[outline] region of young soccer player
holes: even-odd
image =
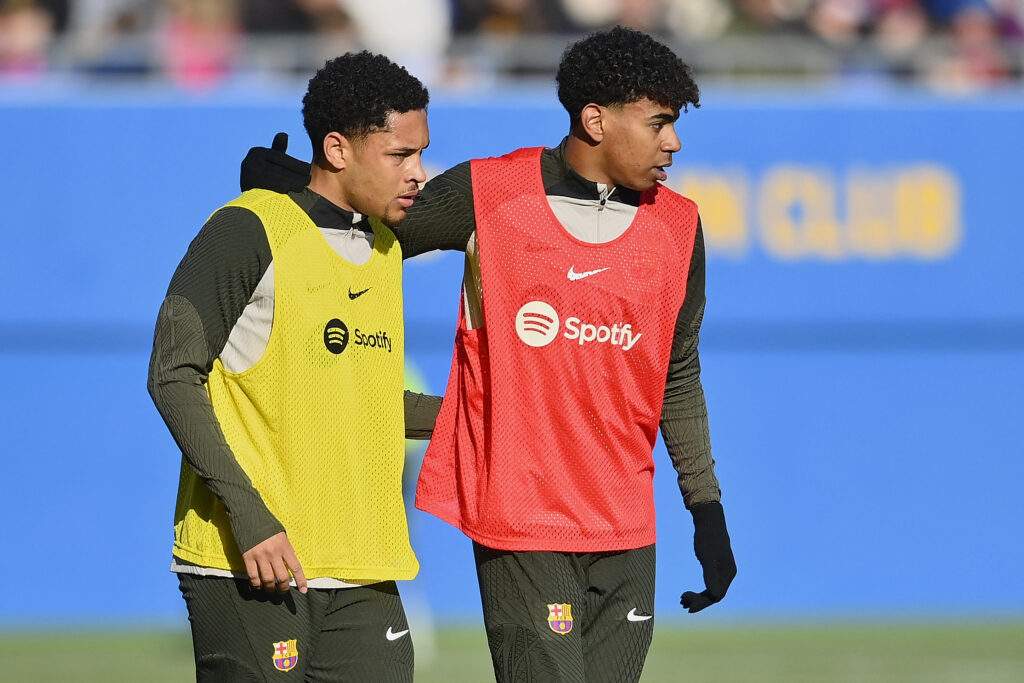
[[[188,609],[199,682],[286,680],[349,681],[413,681],[413,645],[396,581],[413,578],[419,569],[409,541],[401,489],[405,437],[428,438],[440,401],[403,393],[404,339],[400,249],[390,228],[406,216],[425,177],[420,157],[429,140],[426,112],[428,93],[419,81],[385,57],[362,51],[332,59],[310,80],[302,115],[313,146],[313,167],[289,195],[252,189],[215,212],[199,232],[175,272],[158,317],[149,377],[150,393],[183,454],[172,561]]]

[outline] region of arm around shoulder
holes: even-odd
[[[393,229],[402,247],[404,259],[435,250],[451,250],[464,251],[469,240],[476,228],[471,173],[471,164],[467,161],[455,166],[427,182],[416,199],[402,223]]]

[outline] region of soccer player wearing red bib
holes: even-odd
[[[561,147],[568,193],[545,180],[545,151],[526,148],[500,158],[473,160],[469,169],[475,232],[467,248],[468,264],[451,373],[442,409],[420,475],[416,505],[458,527],[473,540],[488,640],[498,681],[638,681],[653,633],[655,538],[652,452],[660,424],[695,524],[695,547],[705,573],[706,591],[682,595],[683,605],[695,612],[722,598],[736,572],[707,438],[707,421],[696,346],[704,302],[704,256],[696,204],[659,184],[681,145],[673,124],[688,104],[698,105],[699,93],[687,67],[667,48],[643,33],[618,28],[583,39],[567,48],[558,72],[559,98],[570,115],[570,134]],[[411,214],[399,233],[414,237],[419,216]],[[590,186],[597,192],[596,207],[585,195]]]
[[[698,339],[705,304],[703,239],[696,205],[660,184],[680,144],[674,124],[688,105],[699,106],[699,92],[688,67],[666,47],[645,34],[619,27],[586,37],[565,50],[558,72],[559,97],[570,117],[570,135],[555,149],[522,149],[500,158],[474,160],[457,166],[428,182],[396,233],[406,257],[436,249],[463,249],[467,256],[454,357],[446,395],[420,474],[416,505],[459,528],[473,540],[485,622],[496,678],[500,681],[635,681],[639,678],[653,632],[655,537],[652,453],[659,426],[694,524],[694,547],[704,573],[705,591],[682,593],[682,605],[694,613],[723,598],[736,572],[711,453],[705,400],[700,378]],[[256,147],[243,167],[243,183],[271,186],[288,157]]]

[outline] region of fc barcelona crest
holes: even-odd
[[[570,604],[556,604],[547,604],[549,612],[547,620],[552,631],[561,634],[567,634],[573,629],[573,623]]]
[[[297,644],[297,638],[291,640],[278,642],[274,643],[273,661],[275,668],[281,671],[291,671],[296,665],[298,657]]]

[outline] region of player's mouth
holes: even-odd
[[[415,198],[418,194],[418,190],[416,190],[397,197],[398,202],[403,208],[408,209],[414,204]]]
[[[665,181],[667,178],[667,173],[665,169],[671,166],[673,162],[670,156],[666,162],[666,163],[653,167],[654,172],[656,177],[658,181]]]

